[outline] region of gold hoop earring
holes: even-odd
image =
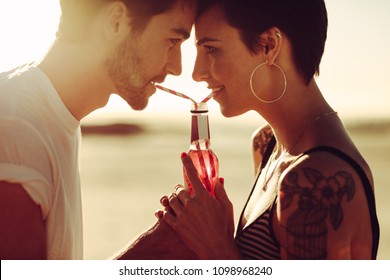
[[[283,76],[284,82],[284,87],[281,95],[277,98],[273,100],[265,100],[261,98],[258,96],[257,95],[253,87],[253,77],[255,72],[262,66],[267,64],[268,62],[268,60],[264,61],[266,62],[261,63],[255,67],[251,74],[250,79],[250,87],[253,94],[257,99],[264,103],[271,104],[269,103],[274,103],[281,99],[284,95],[286,91],[287,83],[287,79],[285,74],[281,67],[274,63],[271,65],[274,66],[280,70]]]

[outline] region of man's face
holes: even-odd
[[[181,75],[181,45],[184,40],[188,38],[196,15],[196,7],[193,5],[185,4],[189,2],[176,1],[178,2],[167,12],[152,17],[143,31],[137,34],[132,33],[128,37],[118,48],[116,52],[108,61],[108,70],[119,95],[135,110],[142,110],[147,106],[149,98],[155,91],[154,83],[162,83],[168,74],[177,75]]]

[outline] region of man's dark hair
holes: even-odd
[[[308,84],[315,74],[319,74],[319,66],[324,50],[327,33],[328,22],[326,9],[324,0],[221,0],[202,0],[199,9],[199,15],[216,5],[222,8],[225,18],[230,25],[240,30],[242,40],[252,53],[258,53],[261,49],[261,43],[259,39],[260,34],[273,27],[279,28],[289,39],[292,45],[293,57],[295,64]]]
[[[65,41],[69,41],[73,42],[82,40],[85,36],[88,29],[87,27],[90,22],[92,17],[96,15],[96,14],[102,6],[110,2],[117,1],[121,1],[128,7],[129,14],[132,18],[132,28],[134,32],[141,32],[145,28],[151,17],[169,11],[176,2],[181,0],[60,0],[61,10],[62,12],[57,37]]]

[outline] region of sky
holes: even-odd
[[[348,119],[377,118],[390,117],[390,1],[386,0],[325,0],[328,11],[329,22],[328,37],[317,83],[328,101],[341,116]],[[54,39],[60,13],[58,0],[16,0],[8,1],[0,0],[0,72],[24,63],[39,59],[46,51]],[[182,100],[162,92],[157,92],[150,100],[148,108],[143,112],[133,112],[128,107],[119,97],[113,95],[106,107],[94,113],[89,117],[114,116],[136,117],[157,114],[164,115],[179,112],[188,111],[190,106],[186,100]],[[197,100],[201,100],[209,93],[204,83],[196,83],[191,78],[192,69],[196,54],[193,36],[182,45],[183,61],[183,74],[179,77],[168,77],[163,85],[185,93]],[[211,111],[218,111],[218,105],[212,100],[209,105]]]

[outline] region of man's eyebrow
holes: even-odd
[[[205,37],[201,39],[197,41],[196,40],[196,45],[199,46],[200,46],[206,43],[211,42],[220,42],[220,40],[212,38],[206,37]]]
[[[183,28],[171,28],[171,31],[177,34],[182,36],[185,40],[189,38],[190,37],[190,33],[186,30]]]

